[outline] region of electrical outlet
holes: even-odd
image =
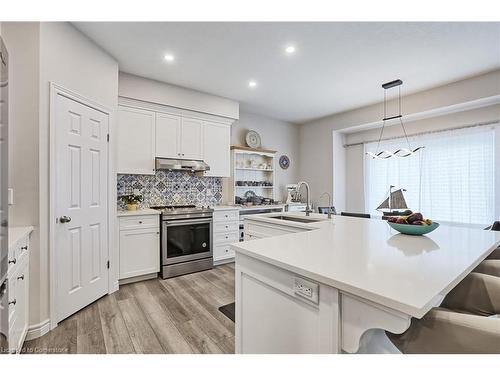
[[[298,295],[315,303],[319,303],[319,284],[301,278],[295,277],[294,279],[294,283],[293,287],[294,293]]]

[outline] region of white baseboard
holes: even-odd
[[[25,340],[28,341],[33,339],[38,338],[44,335],[50,331],[50,319],[49,319],[37,324],[29,326],[28,329]]]
[[[233,263],[235,261],[235,257],[233,256],[229,256],[231,257],[223,258],[222,258],[213,262],[213,265],[216,266],[228,263]]]
[[[117,279],[112,285],[111,289],[108,292],[108,294],[111,294],[119,290],[119,282]]]

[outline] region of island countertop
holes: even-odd
[[[323,221],[299,225],[312,230],[237,243],[231,246],[237,253],[252,257],[346,292],[416,317],[420,318],[469,273],[490,253],[500,245],[500,232],[487,231],[474,228],[442,225],[433,232],[423,236],[411,236],[400,234],[388,226],[386,222],[381,220],[336,216],[326,221],[326,215],[313,214],[313,218],[323,218]],[[289,224],[282,220],[269,218],[274,214],[253,215],[251,220],[284,225]],[[304,216],[304,213],[286,214]]]

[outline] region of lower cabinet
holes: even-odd
[[[220,264],[234,261],[234,252],[229,245],[239,241],[239,211],[236,209],[229,209],[227,210],[218,210],[214,212],[213,221],[213,254],[214,264]]]
[[[26,232],[25,236],[20,238],[12,244],[9,254],[13,257],[9,258],[8,281],[8,303],[9,331],[8,335],[9,349],[11,353],[20,353],[22,349],[28,330],[29,314],[29,238],[30,232]]]
[[[259,220],[253,220],[250,218],[245,219],[245,231],[244,235],[245,241],[263,238],[270,237],[299,232],[311,230],[304,228],[300,228],[296,226],[283,225],[277,224],[272,224],[268,222],[264,222]]]
[[[120,218],[119,250],[120,258],[119,277],[120,281],[134,277],[158,273],[160,270],[160,239],[159,216],[153,216],[156,219],[152,221],[152,216],[143,216],[138,215],[133,217],[138,224],[132,227],[129,225],[132,217],[130,216]]]

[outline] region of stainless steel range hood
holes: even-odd
[[[156,158],[156,170],[172,170],[192,172],[201,172],[210,170],[210,166],[201,160],[186,160],[178,159],[160,158]]]

